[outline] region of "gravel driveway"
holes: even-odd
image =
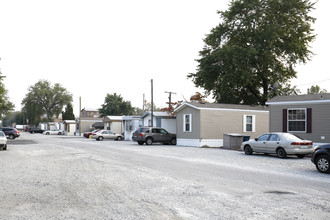
[[[164,145],[140,146],[133,142],[121,141],[97,141],[80,137],[33,135],[22,132],[20,138],[9,141],[8,150],[0,153],[0,219],[330,219],[330,175],[318,173],[309,158],[299,159],[295,157],[280,159],[274,156],[266,156],[262,154],[247,156],[243,152],[217,149],[197,148]]]

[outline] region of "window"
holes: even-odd
[[[307,120],[306,113],[306,109],[288,109],[287,118],[288,128],[288,132],[306,132],[306,118]]]
[[[274,134],[272,134],[269,139],[269,141],[280,141],[280,139],[278,135]]]
[[[183,131],[186,132],[192,132],[192,115],[190,114],[184,114],[183,117]]]
[[[270,135],[271,134],[263,134],[265,135],[261,135],[258,139],[258,141],[267,141]]]
[[[255,132],[255,115],[243,115],[243,132]]]

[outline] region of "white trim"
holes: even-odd
[[[287,130],[288,132],[303,133],[307,133],[307,108],[288,108],[287,111]],[[304,110],[305,112],[305,130],[303,131],[293,131],[289,130],[289,113],[290,110]],[[291,121],[304,121],[302,120],[290,120]]]
[[[256,116],[254,115],[243,115],[243,132],[255,132],[256,130]],[[251,116],[252,118],[252,131],[248,131],[246,130],[247,120],[246,120],[248,116]]]
[[[185,132],[187,132],[191,133],[192,131],[192,114],[187,114],[183,114],[183,132],[187,133]],[[189,131],[186,130],[186,116],[188,115],[189,117]]]
[[[311,104],[326,103],[330,103],[330,100],[307,100],[305,101],[288,101],[272,102],[266,102],[266,105],[287,105],[304,104]]]
[[[177,138],[177,146],[181,146],[196,147],[201,147],[205,146],[212,147],[219,147],[223,146],[223,139],[191,139]]]

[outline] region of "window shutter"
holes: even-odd
[[[243,115],[243,132],[246,132],[246,115]]]
[[[256,132],[256,117],[254,114],[252,117],[252,132]]]
[[[287,109],[283,109],[282,120],[282,130],[283,132],[287,132]]]
[[[307,133],[312,133],[312,110],[311,108],[307,108]]]

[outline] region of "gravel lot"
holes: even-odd
[[[330,219],[330,175],[319,174],[309,158],[299,159],[293,156],[283,160],[276,157],[259,154],[248,156],[242,152],[218,149],[183,147],[164,145],[140,146],[133,142],[121,141],[97,141],[80,137],[33,135],[22,132],[19,138],[8,142],[8,150],[0,153],[0,219]]]

